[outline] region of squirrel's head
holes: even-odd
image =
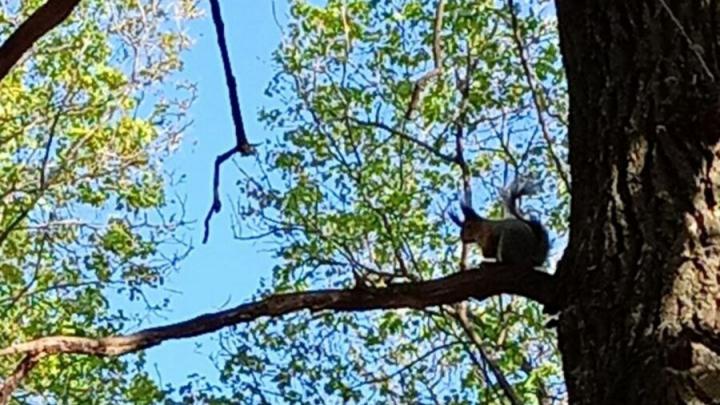
[[[481,243],[488,237],[487,233],[490,231],[486,225],[485,221],[479,220],[466,219],[462,227],[461,226],[460,238],[463,243]]]
[[[479,215],[470,207],[462,203],[461,209],[465,218],[462,222],[455,214],[451,213],[449,215],[452,221],[458,225],[461,229],[460,238],[463,243],[480,243],[488,236],[487,233],[489,230],[487,226],[487,221]]]

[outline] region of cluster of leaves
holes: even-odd
[[[190,247],[179,237],[184,224],[182,203],[165,192],[172,178],[162,172],[161,161],[176,148],[187,123],[184,115],[195,96],[192,85],[180,84],[166,98],[164,81],[181,68],[181,52],[189,46],[188,36],[175,24],[199,16],[194,0],[133,0],[111,1],[83,0],[68,20],[43,38],[0,84],[0,347],[42,336],[58,334],[97,336],[122,331],[127,323],[137,321],[131,311],[116,310],[114,303],[143,300],[145,290],[162,286],[165,277]],[[28,403],[40,398],[65,403],[153,403],[165,395],[142,368],[142,356],[120,360],[69,356],[48,358],[34,370],[14,399]],[[3,1],[0,10],[0,36],[6,37],[45,1]],[[18,358],[5,358],[0,365],[0,375],[9,375]]]
[[[554,20],[548,1],[524,2],[515,25],[508,5],[490,0],[447,0],[437,42],[434,31],[437,2],[414,0],[331,0],[321,7],[304,0],[292,0],[281,46],[273,53],[277,75],[266,91],[276,102],[260,114],[267,127],[281,135],[262,148],[262,177],[246,176],[239,186],[244,197],[236,206],[243,232],[238,238],[270,240],[280,262],[260,295],[325,287],[351,287],[358,282],[383,283],[417,281],[459,271],[460,252],[456,228],[444,220],[447,208],[456,209],[456,194],[470,183],[476,199],[490,216],[499,215],[496,190],[518,175],[544,178],[544,193],[527,206],[552,228],[557,252],[564,238],[568,191],[558,162],[565,161],[565,99]],[[354,314],[298,314],[239,327],[223,336],[223,375],[235,399],[258,403],[296,402],[321,403],[328,397],[359,403],[433,402],[438,403],[507,403],[492,365],[497,365],[524,403],[560,400],[564,392],[553,332],[546,329],[539,306],[518,298],[502,297],[466,306],[472,326],[463,328],[456,307]],[[428,79],[414,108],[409,107],[419,79],[437,67],[438,73]],[[433,58],[438,41],[442,45],[437,66]]]

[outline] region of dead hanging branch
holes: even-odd
[[[224,162],[231,158],[236,152],[243,156],[247,156],[251,155],[255,152],[255,148],[249,143],[245,130],[240,106],[236,79],[232,70],[226,38],[224,25],[218,0],[210,0],[212,18],[217,37],[217,43],[220,50],[225,78],[230,100],[231,112],[235,129],[236,145],[229,150],[217,156],[214,164],[213,183],[213,198],[211,206],[204,220],[204,232],[203,243],[206,243],[209,237],[209,229],[210,221],[213,215],[220,212],[221,208],[221,201],[219,193],[220,181],[220,169]]]
[[[556,280],[552,275],[529,268],[523,268],[487,263],[482,269],[460,272],[435,280],[395,284],[380,288],[365,286],[348,289],[330,289],[277,295],[222,311],[202,315],[192,319],[164,326],[147,329],[128,335],[94,338],[71,336],[51,336],[13,345],[0,351],[0,357],[16,354],[43,356],[55,354],[81,354],[99,356],[118,356],[149,348],[170,340],[188,338],[210,333],[229,326],[250,322],[263,317],[276,317],[304,310],[317,311],[355,312],[385,309],[411,308],[418,309],[459,302],[471,298],[482,300],[501,294],[512,294],[522,296],[546,305],[555,305]]]
[[[66,19],[78,4],[80,0],[49,0],[39,8],[12,33],[0,47],[0,81],[4,78],[25,53],[43,36]]]

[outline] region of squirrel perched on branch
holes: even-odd
[[[450,219],[461,228],[460,239],[465,244],[477,243],[481,248],[484,257],[493,257],[500,263],[511,265],[534,266],[542,266],[547,257],[549,249],[549,240],[547,232],[540,222],[536,220],[523,218],[517,207],[517,200],[524,195],[531,195],[537,191],[538,185],[516,179],[509,187],[501,191],[502,198],[508,217],[503,219],[493,220],[481,217],[466,202],[460,203],[464,218],[463,222],[453,213],[449,213]]]

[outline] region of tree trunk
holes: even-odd
[[[720,114],[718,50],[720,35],[720,7],[717,0],[556,0],[563,58],[569,84],[570,106],[570,160],[572,171],[572,202],[569,246],[558,270],[564,286],[565,305],[560,317],[559,338],[571,404],[681,404],[720,403],[720,225],[716,207],[720,182]]]

